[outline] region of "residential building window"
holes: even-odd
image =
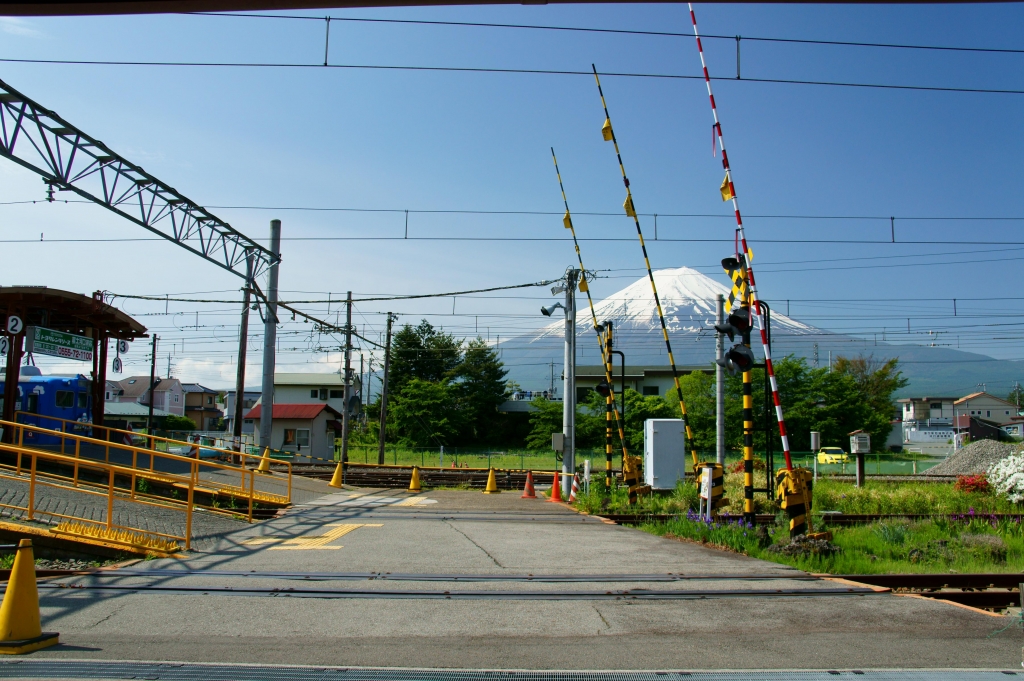
[[[59,408],[72,408],[74,405],[74,392],[57,390],[55,398],[55,406]]]
[[[296,429],[284,429],[284,440],[281,447],[294,446],[296,442]]]
[[[244,419],[243,422],[247,425],[252,425],[254,422],[254,420],[252,419]]]
[[[322,389],[319,389],[319,399],[322,400],[327,400],[328,398],[328,389],[324,388],[320,388]]]
[[[941,410],[943,404],[939,403],[932,403],[930,406],[931,409],[936,409]]]
[[[330,389],[330,398],[333,399],[344,398],[344,390],[338,389]]]
[[[105,394],[105,400],[110,400],[111,398],[111,393],[108,391],[106,391]]]
[[[176,393],[174,396],[174,402],[177,403],[179,402],[179,397]]]
[[[310,393],[312,399],[313,398],[318,398],[318,390],[316,389],[312,389]]]
[[[213,398],[211,397],[207,397],[207,403],[208,405],[212,405],[213,403]]]
[[[295,431],[296,435],[296,444],[300,447],[309,447],[310,441],[310,429],[298,429]]]
[[[986,411],[986,416],[991,416],[991,411],[989,410]]]
[[[642,393],[645,396],[657,396],[660,394],[660,390],[658,386],[643,386]]]

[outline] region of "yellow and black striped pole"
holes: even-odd
[[[691,452],[693,464],[697,465],[698,459],[683,397],[669,337],[666,323],[638,217],[631,193],[630,185],[622,159],[597,71],[596,66],[592,65],[593,71],[606,117],[601,131],[605,140],[613,142],[619,166],[626,191],[626,198],[623,205],[626,215],[633,218],[650,282],[667,352],[675,388],[679,399],[679,405],[687,442],[687,447]]]
[[[744,486],[743,517],[745,522],[753,524],[756,520],[753,493],[753,476],[754,472],[753,463],[753,412],[752,379],[751,371],[744,371],[742,375],[743,389],[742,393],[743,405],[742,415],[743,419],[743,480]],[[742,335],[742,343],[749,348],[751,343],[750,327]],[[749,318],[750,310],[750,297],[744,297],[742,308]]]
[[[612,487],[613,436],[612,427],[612,416],[613,408],[616,412],[613,394],[610,389],[606,399],[606,444],[605,448],[606,458],[606,471],[605,475],[606,489],[610,494]],[[605,368],[606,376],[611,376],[612,368],[612,334],[610,325],[605,336]],[[608,380],[609,387],[612,381]]]
[[[616,405],[612,374],[612,342],[611,325],[607,326],[607,337],[603,341],[586,275],[587,271],[583,263],[578,241],[554,150],[550,148],[566,212],[563,218],[563,225],[571,232],[581,272],[581,289],[587,296],[593,327],[597,335],[598,344],[605,368],[605,379],[610,391],[606,399],[606,489],[610,491],[612,475],[612,443],[611,420],[613,415],[622,447],[624,462],[628,454],[623,423]]]

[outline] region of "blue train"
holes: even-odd
[[[16,407],[18,422],[54,430],[60,430],[62,423],[46,416],[78,422],[83,425],[70,428],[68,432],[89,435],[92,418],[91,380],[83,375],[46,376],[35,366],[21,366]],[[25,444],[40,445],[59,445],[60,438],[43,434],[25,431]],[[0,404],[5,383],[0,379]]]

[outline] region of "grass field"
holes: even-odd
[[[901,482],[869,482],[861,489],[848,482],[820,479],[814,487],[814,511],[832,510],[846,513],[943,514],[958,516],[917,522],[889,521],[856,526],[823,527],[821,517],[815,517],[815,529],[830,529],[839,551],[832,555],[789,556],[767,550],[771,545],[788,543],[788,528],[782,525],[755,528],[738,523],[709,523],[687,515],[669,521],[643,524],[639,528],[656,535],[699,542],[813,572],[844,574],[964,572],[1024,572],[1024,529],[1019,522],[988,518],[987,513],[1024,513],[1022,507],[991,493],[957,491],[951,483]],[[647,496],[635,506],[629,506],[626,489],[620,487],[607,496],[595,484],[590,493],[579,496],[578,509],[593,513],[605,512],[671,514],[696,510],[698,495],[695,485],[685,482],[670,493]],[[734,500],[727,509],[731,514],[742,514],[742,474],[725,475],[726,498]],[[755,496],[757,513],[779,513],[777,505],[762,494]]]

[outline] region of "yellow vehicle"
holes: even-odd
[[[841,447],[822,447],[817,454],[817,462],[820,464],[839,464],[849,462],[849,458],[846,452]]]

